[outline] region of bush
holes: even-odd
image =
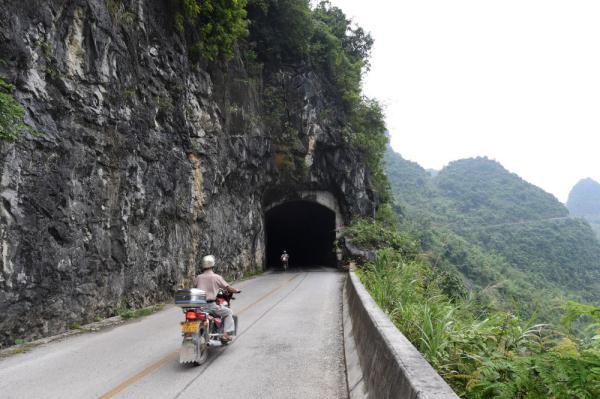
[[[256,51],[259,59],[274,70],[284,64],[296,64],[306,62],[310,49],[310,41],[313,34],[314,24],[308,0],[281,0],[277,1],[267,0],[250,0],[248,4],[248,12],[250,23],[250,41],[256,44]]]
[[[388,202],[391,198],[389,183],[384,168],[384,156],[388,144],[388,140],[383,111],[380,105],[377,101],[364,97],[355,106],[351,114],[349,127],[351,131],[349,138],[349,142],[357,148],[364,154],[364,158],[372,179],[374,188],[379,197],[379,202]]]
[[[238,39],[248,34],[248,24],[246,8],[246,0],[202,0],[172,0],[175,8],[175,26],[178,32],[188,32],[194,41],[192,52],[197,54],[209,61],[220,59],[228,60],[232,58],[234,51],[234,47]]]
[[[385,248],[390,248],[396,251],[406,258],[413,258],[417,252],[417,244],[410,237],[397,231],[394,227],[386,226],[379,222],[375,222],[363,219],[353,221],[354,222],[342,232],[342,237],[350,240],[352,244],[367,250],[375,250]]]
[[[13,141],[17,139],[22,132],[30,130],[28,126],[24,124],[23,120],[25,115],[25,110],[15,99],[12,94],[14,86],[6,82],[0,77],[0,139],[8,141]]]
[[[379,251],[376,261],[366,264],[359,271],[359,276],[375,300],[398,327],[462,398],[600,398],[600,307],[570,302],[564,305],[564,328],[540,324],[533,326],[531,320],[525,322],[509,312],[482,312],[478,305],[471,300],[453,301],[440,290],[440,276],[431,267],[417,260],[407,261],[401,253],[388,248]],[[580,331],[588,331],[582,337],[568,333],[576,320],[585,325]]]

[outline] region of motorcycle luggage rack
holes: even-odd
[[[176,291],[175,296],[175,305],[181,308],[201,308],[206,306],[207,302],[206,296],[206,292],[202,290],[195,288],[191,288],[189,289],[180,289]]]

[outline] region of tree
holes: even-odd
[[[192,52],[199,55],[210,62],[218,59],[230,60],[233,55],[235,45],[240,38],[248,34],[248,24],[246,8],[246,0],[191,0],[173,0],[175,9],[175,25],[178,31],[189,33],[194,41]]]

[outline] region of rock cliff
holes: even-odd
[[[343,118],[335,100],[324,94],[324,79],[304,64],[251,70],[238,50],[230,63],[197,64],[190,62],[185,37],[175,31],[167,1],[134,0],[126,12],[105,0],[47,1],[7,1],[0,11],[0,74],[16,86],[15,96],[26,110],[26,122],[36,130],[13,143],[0,143],[1,198],[0,238],[3,252],[0,262],[0,345],[62,331],[74,324],[113,314],[120,307],[141,306],[169,299],[175,287],[194,273],[203,254],[214,253],[220,261],[220,271],[232,278],[264,267],[264,207],[283,194],[301,190],[327,190],[336,197],[346,222],[355,215],[372,215],[375,202],[361,154],[346,144],[341,135]]]

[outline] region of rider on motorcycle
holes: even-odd
[[[286,250],[285,249],[280,257],[284,270],[288,270],[287,269],[289,262],[289,256]]]
[[[214,273],[213,268],[215,264],[215,258],[212,254],[202,258],[202,268],[203,272],[194,279],[194,283],[195,287],[205,291],[207,296],[207,310],[212,313],[216,314],[221,317],[224,323],[224,333],[223,340],[228,341],[232,340],[231,334],[235,329],[232,310],[225,306],[216,304],[215,299],[220,288],[226,289],[229,293],[239,293],[241,291],[229,285],[222,276]]]

